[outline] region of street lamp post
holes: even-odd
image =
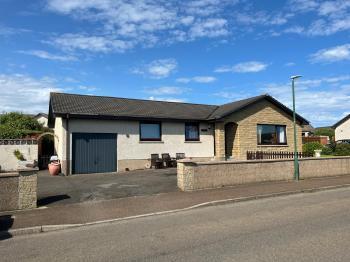
[[[296,119],[295,100],[295,80],[301,77],[301,75],[294,75],[296,76],[291,76],[292,82],[292,87],[293,105],[293,117],[294,135],[294,178],[297,182],[299,179],[299,166],[297,150],[297,136],[296,123]]]

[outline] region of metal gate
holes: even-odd
[[[116,162],[117,164],[117,151],[116,134],[106,133],[72,133],[72,173],[75,174],[92,173],[115,172],[117,169]]]

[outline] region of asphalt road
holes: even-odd
[[[197,209],[189,211],[100,225],[35,235],[17,237],[0,241],[0,249],[1,261],[328,261],[350,261],[350,188],[336,190],[251,201]]]

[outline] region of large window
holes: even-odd
[[[200,140],[199,133],[199,123],[185,123],[185,141],[198,141]]]
[[[257,135],[258,145],[285,145],[287,144],[286,133],[286,126],[282,125],[260,125],[260,123],[257,127]]]
[[[161,123],[159,122],[140,122],[140,141],[161,141]]]

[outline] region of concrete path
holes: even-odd
[[[14,238],[0,242],[0,252],[3,261],[137,261],[284,261],[350,261],[350,255],[349,249],[350,237],[350,190],[346,188],[309,194],[301,194],[204,208],[153,217],[143,218],[93,226]]]
[[[54,206],[46,208],[32,210],[0,213],[0,231],[10,231],[8,237],[11,237],[11,230],[33,227],[37,227],[36,230],[41,230],[40,227],[48,225],[65,225],[91,223],[98,221],[124,218],[167,211],[184,209],[196,206],[211,205],[225,203],[228,201],[236,201],[287,194],[297,193],[322,188],[350,186],[350,176],[341,176],[329,178],[303,180],[298,182],[281,182],[252,184],[208,190],[204,190],[192,192],[173,192],[148,196],[132,197],[101,201],[93,201],[75,204]]]
[[[48,206],[77,203],[89,201],[95,201],[128,197],[133,196],[150,195],[178,191],[177,187],[176,168],[168,169],[156,169],[140,170],[118,173],[90,174],[83,174],[68,176],[50,176],[47,171],[40,171],[38,175],[38,206]]]

